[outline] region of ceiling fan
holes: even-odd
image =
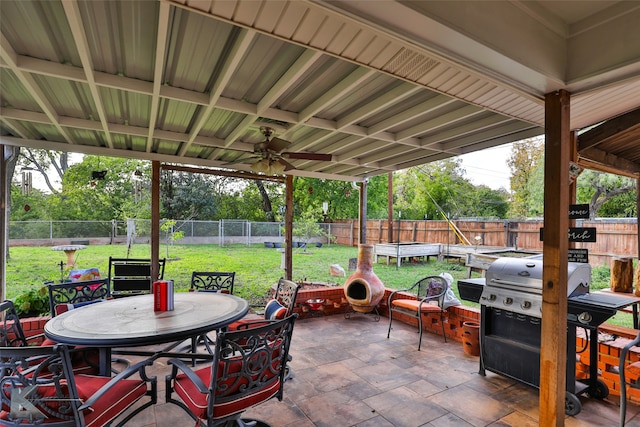
[[[254,144],[254,157],[260,159],[251,166],[252,171],[273,175],[280,174],[288,170],[295,169],[293,165],[285,159],[295,159],[321,161],[332,161],[332,154],[300,152],[287,152],[283,151],[292,143],[288,141],[272,136],[274,132],[273,128],[266,126],[261,126],[260,129],[266,140]]]

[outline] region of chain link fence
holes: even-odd
[[[12,246],[49,243],[53,244],[86,241],[90,241],[95,244],[122,243],[144,243],[150,240],[151,220],[130,219],[125,221],[9,221],[9,242]],[[246,220],[222,220],[218,221],[176,220],[164,225],[168,221],[161,221],[160,240],[169,241],[181,231],[180,244],[217,244],[221,245],[233,243],[248,244],[275,242],[282,242],[284,238],[284,224],[271,222],[254,222]],[[325,235],[311,238],[309,242],[328,243],[331,241],[325,236],[331,232],[331,224],[318,224]]]

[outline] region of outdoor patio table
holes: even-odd
[[[188,292],[179,292],[174,295],[174,310],[155,312],[153,308],[153,295],[142,295],[116,299],[75,309],[54,317],[45,324],[44,332],[47,337],[59,343],[82,346],[98,347],[100,355],[100,375],[110,375],[111,348],[135,347],[167,343],[178,343],[194,336],[198,336],[223,327],[245,316],[250,308],[246,300],[232,295],[220,293]]]
[[[75,265],[74,255],[76,251],[86,249],[86,245],[81,245],[65,245],[53,246],[51,249],[54,251],[64,251],[67,256],[67,266],[69,267]]]

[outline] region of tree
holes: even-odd
[[[49,196],[45,194],[41,191],[33,188],[28,194],[23,193],[22,189],[17,185],[11,185],[11,203],[13,207],[10,212],[10,221],[24,221],[50,219],[47,207],[47,201]]]
[[[309,241],[313,238],[318,237],[326,237],[327,235],[320,227],[316,219],[317,216],[313,210],[307,210],[299,215],[298,218],[294,221],[292,233],[294,237],[300,239],[304,244],[304,252],[306,252]]]
[[[584,170],[577,180],[576,203],[589,204],[590,220],[597,216],[604,217],[626,217],[635,215],[636,209],[636,203],[635,180],[621,176],[590,170]],[[531,175],[528,185],[529,198],[527,202],[528,217],[539,217],[543,215],[544,201],[544,163],[542,159],[538,164]]]
[[[49,176],[51,170],[55,171],[60,181],[69,167],[69,153],[65,152],[52,151],[43,149],[35,149],[24,147],[19,151],[20,157],[18,162],[23,167],[33,168],[41,174],[47,186],[53,195],[59,192],[53,184]]]
[[[495,217],[503,219],[507,217],[509,209],[509,203],[508,201],[509,195],[507,191],[503,189],[497,190],[492,189],[483,185],[475,188],[474,197],[474,203],[476,216],[486,218]]]
[[[526,215],[523,217],[542,217],[544,213],[544,158],[541,158],[531,172],[527,183],[526,194],[529,196],[525,203],[526,207]]]
[[[161,215],[167,218],[176,219],[188,219],[211,220],[219,219],[219,203],[220,195],[229,179],[225,177],[169,170],[163,172],[161,182]]]
[[[528,216],[528,203],[530,195],[530,188],[529,184],[533,172],[543,158],[544,154],[544,145],[542,139],[538,138],[531,138],[512,144],[512,153],[507,163],[511,171],[511,175],[510,183],[512,194],[510,210],[510,217],[515,218],[523,218]]]
[[[630,216],[635,213],[636,207],[635,195],[636,185],[635,180],[617,175],[593,171],[594,170],[586,170],[577,178],[578,185],[577,198],[579,203],[589,203],[590,207],[590,219],[594,219],[596,215],[604,217],[623,217]]]
[[[234,186],[233,191],[226,193],[222,201],[221,214],[223,218],[238,218],[261,222],[271,222],[278,221],[277,213],[284,204],[284,185],[280,183],[268,181],[250,182],[245,181]],[[264,201],[268,199],[268,203]]]
[[[268,193],[262,180],[254,180],[255,183],[261,197],[262,201],[262,207],[265,214],[266,220],[269,222],[274,222],[276,220],[272,205],[271,200]]]
[[[55,219],[66,220],[98,220],[107,221],[113,219],[125,219],[124,210],[128,203],[135,198],[135,189],[133,180],[134,172],[148,167],[148,162],[131,159],[127,159],[93,156],[88,155],[84,157],[82,162],[68,168],[63,177],[62,184],[62,191],[52,196],[48,205],[51,217]],[[106,171],[103,178],[96,178],[95,172],[102,172]]]
[[[397,174],[394,187],[394,193],[396,209],[402,211],[402,219],[431,219],[438,220],[443,219],[443,214],[448,218],[470,216],[478,216],[478,210],[477,201],[479,196],[475,195],[475,188],[464,176],[464,170],[461,166],[460,160],[452,158],[408,169],[407,171]]]
[[[327,218],[333,219],[346,218],[357,218],[359,211],[359,198],[358,189],[354,188],[351,182],[320,179],[316,178],[296,177],[294,180],[294,188],[293,192],[294,204],[294,221],[302,212],[309,211],[313,212],[318,222],[324,220],[322,206],[323,202],[328,202],[328,209]],[[371,202],[376,195],[368,188],[368,202]]]

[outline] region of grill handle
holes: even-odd
[[[542,290],[539,285],[535,285],[529,284],[525,282],[517,282],[501,279],[490,279],[490,281],[494,286],[507,289],[520,288],[527,288],[536,291],[536,293],[540,293]]]

